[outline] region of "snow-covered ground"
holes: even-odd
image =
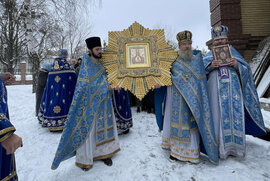
[[[102,161],[95,161],[93,168],[86,172],[75,166],[75,159],[72,158],[61,163],[59,168],[55,170],[50,169],[52,161],[60,139],[61,133],[52,133],[40,126],[35,116],[35,94],[31,93],[32,89],[32,85],[19,85],[15,86],[8,86],[8,100],[10,116],[11,121],[17,129],[16,133],[22,137],[24,146],[16,151],[17,170],[20,181],[86,181],[90,180],[97,181],[142,181],[147,180],[151,181],[168,180],[198,181],[221,180],[228,181],[262,181],[270,180],[270,142],[265,141],[251,136],[247,136],[247,148],[246,157],[242,159],[230,157],[226,160],[221,160],[219,165],[212,165],[203,155],[199,164],[184,163],[179,161],[170,161],[168,151],[162,149],[160,145],[161,141],[161,133],[158,132],[154,114],[140,113],[136,113],[135,109],[132,109],[134,125],[129,134],[119,136],[121,151],[116,154],[113,158],[113,166],[109,167],[104,165]],[[270,112],[263,111],[263,115],[267,126],[270,126]]]

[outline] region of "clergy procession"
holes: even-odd
[[[199,165],[202,155],[206,156],[210,162],[218,168],[220,159],[226,159],[231,156],[242,158],[249,152],[246,146],[246,135],[261,136],[265,135],[266,131],[255,86],[250,67],[246,61],[228,41],[228,26],[220,25],[212,28],[211,32],[213,43],[213,48],[206,55],[202,55],[201,51],[192,49],[192,32],[184,30],[175,35],[178,42],[178,52],[169,69],[170,74],[169,85],[158,81],[151,88],[154,92],[154,99],[150,100],[154,103],[156,119],[156,130],[160,132],[160,145],[168,155],[169,160],[174,161],[180,164],[187,162]],[[114,155],[121,151],[121,142],[119,145],[119,136],[125,136],[132,133],[132,126],[138,121],[132,118],[130,98],[132,92],[138,99],[142,100],[138,93],[142,89],[138,84],[132,83],[140,80],[140,75],[128,82],[134,87],[128,89],[120,83],[115,83],[110,71],[106,70],[106,58],[109,54],[103,51],[100,37],[90,37],[85,40],[87,52],[83,57],[77,73],[74,67],[67,61],[68,53],[67,49],[59,49],[58,56],[52,63],[44,62],[40,69],[36,97],[36,112],[37,120],[44,129],[48,128],[51,133],[59,131],[63,132],[50,168],[54,170],[66,162],[63,161],[75,156],[75,165],[85,171],[91,170],[97,160],[103,161],[106,166],[112,166]],[[23,138],[15,134],[15,128],[9,118],[7,99],[7,91],[5,86],[13,83],[15,79],[13,75],[7,73],[1,75],[0,137],[1,144],[0,151],[1,158],[0,177],[1,181],[18,180],[16,168],[16,161],[14,154],[18,148],[23,150]],[[144,48],[133,46],[136,42],[132,42],[132,47],[128,50],[132,61],[132,56],[139,58],[141,63],[129,63],[133,70],[147,63],[148,59]],[[137,44],[143,43],[140,39]]]

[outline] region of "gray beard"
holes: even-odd
[[[182,58],[185,60],[191,60],[193,56],[193,51],[191,50],[179,50],[178,53],[181,59]]]

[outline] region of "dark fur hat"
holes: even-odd
[[[100,46],[101,48],[101,39],[98,37],[89,37],[91,38],[87,38],[85,41],[87,45],[88,49],[91,49],[95,47]]]

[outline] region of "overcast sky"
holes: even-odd
[[[88,18],[93,26],[92,35],[99,36],[104,40],[108,41],[108,31],[121,31],[128,28],[133,23],[136,21],[146,28],[154,29],[161,28],[165,28],[165,35],[167,39],[176,40],[175,37],[179,31],[190,30],[193,34],[193,47],[199,46],[199,49],[206,48],[205,42],[211,38],[210,28],[211,30],[210,20],[209,0],[144,0],[102,0],[102,5],[100,8],[97,3],[96,8],[91,8],[90,15]]]

